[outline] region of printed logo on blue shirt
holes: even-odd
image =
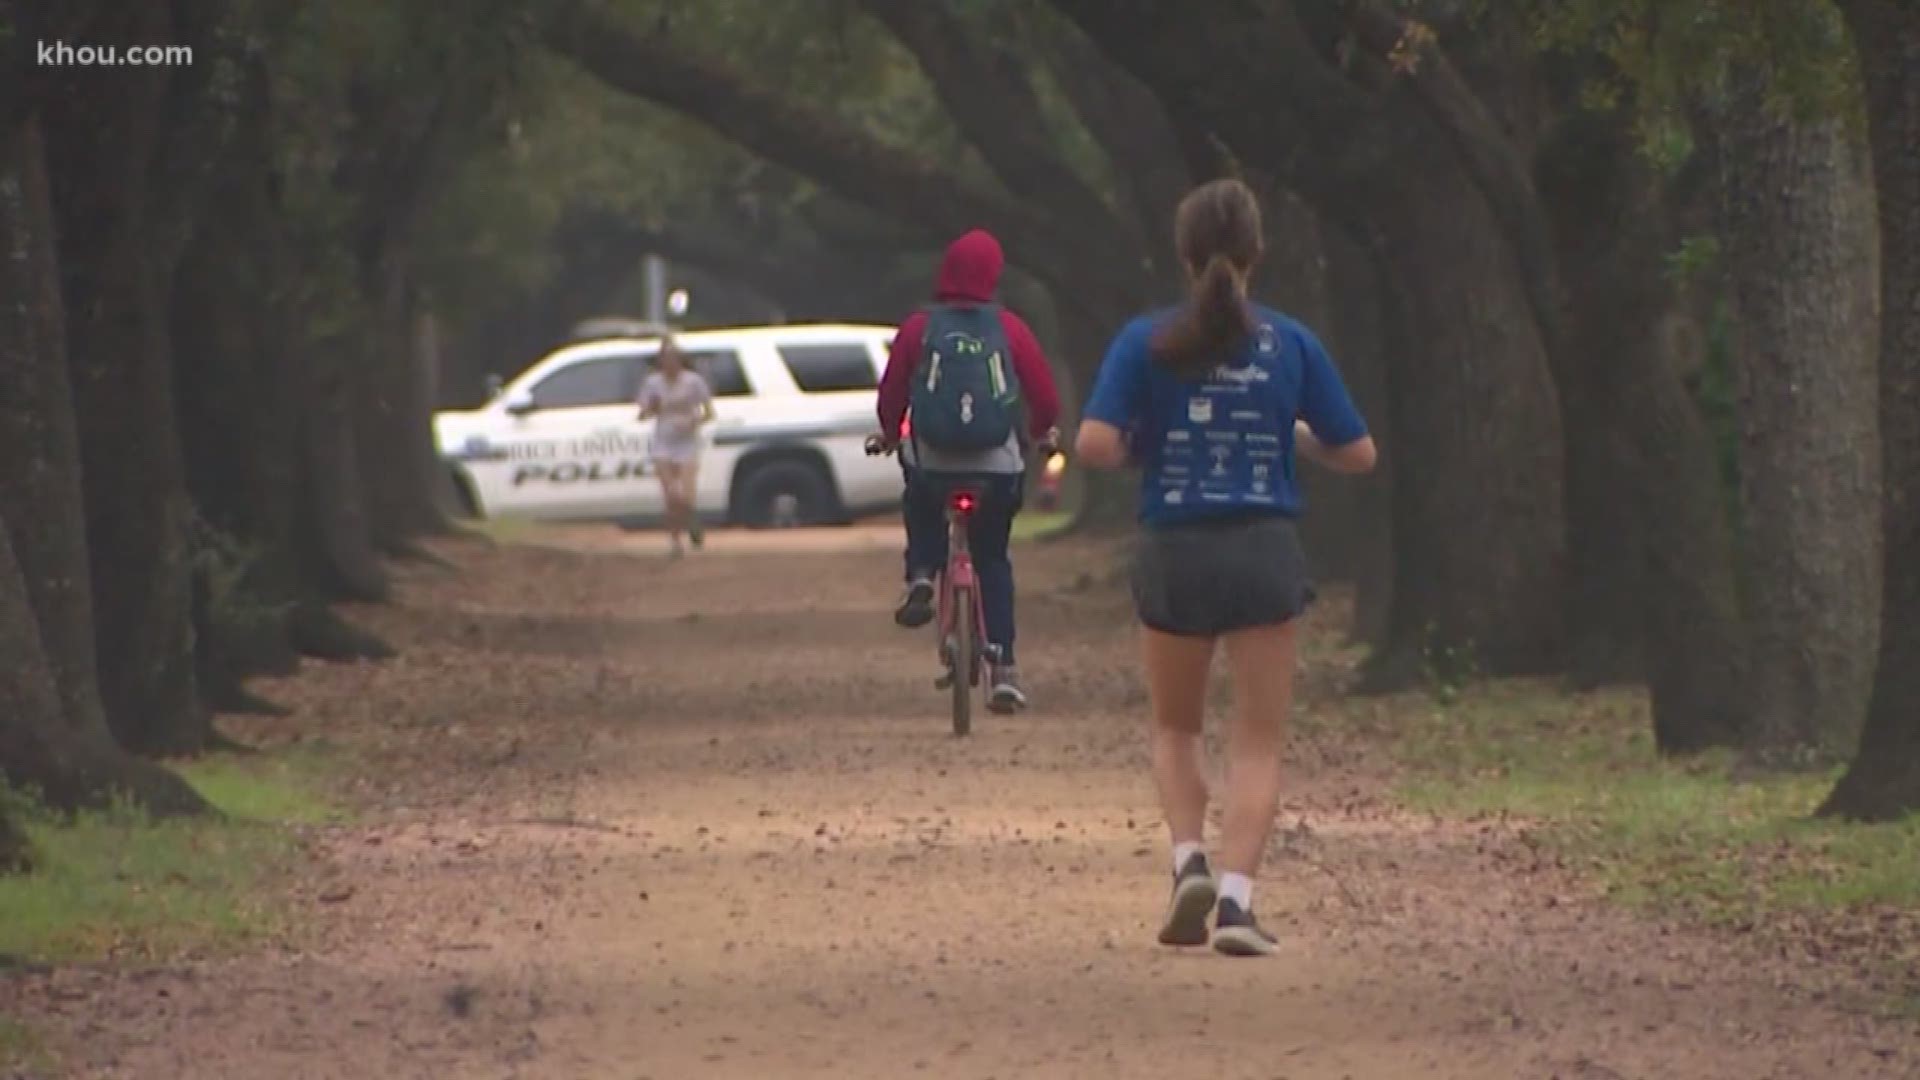
[[[1243,386],[1254,383],[1265,383],[1272,378],[1271,372],[1257,364],[1249,364],[1243,367],[1234,367],[1223,365],[1216,367],[1212,375],[1213,379],[1221,382]]]
[[[1263,323],[1255,333],[1255,349],[1261,356],[1273,356],[1279,352],[1279,343],[1277,335],[1271,325]]]

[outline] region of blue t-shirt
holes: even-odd
[[[1143,468],[1139,516],[1146,525],[1172,524],[1211,517],[1267,513],[1295,517],[1303,509],[1294,466],[1294,420],[1304,419],[1319,440],[1334,447],[1363,438],[1368,431],[1323,346],[1303,324],[1268,308],[1252,308],[1256,328],[1241,348],[1204,379],[1186,380],[1168,371],[1153,358],[1149,341],[1168,311],[1139,316],[1122,329],[1109,347],[1083,415],[1126,431]]]

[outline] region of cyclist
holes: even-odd
[[[958,481],[981,488],[981,501],[970,523],[969,542],[979,580],[991,658],[989,708],[1005,714],[1028,704],[1015,661],[1014,578],[1008,547],[1013,518],[1023,502],[1027,448],[1049,438],[1058,413],[1058,396],[1044,352],[1026,322],[993,300],[1005,264],[1001,244],[988,232],[973,229],[950,244],[939,269],[933,303],[908,318],[895,333],[877,398],[882,448],[899,447],[906,481],[903,508],[907,537],[904,596],[894,613],[897,624],[911,629],[933,619],[934,579],[946,560],[945,498]]]
[[[1143,526],[1133,569],[1133,597],[1144,632],[1143,656],[1153,717],[1152,770],[1171,833],[1174,893],[1158,939],[1170,945],[1206,945],[1211,915],[1215,950],[1234,956],[1268,955],[1276,945],[1253,916],[1252,885],[1278,809],[1283,731],[1291,705],[1297,622],[1313,597],[1306,560],[1292,522],[1303,506],[1295,484],[1296,455],[1347,474],[1370,471],[1376,448],[1326,352],[1306,326],[1246,299],[1248,276],[1263,253],[1259,208],[1253,193],[1239,181],[1219,180],[1190,191],[1175,213],[1175,247],[1192,280],[1191,295],[1180,308],[1141,315],[1118,333],[1104,360],[1075,443],[1079,461],[1096,468],[1142,467],[1139,516]],[[1208,791],[1201,767],[1201,738],[1209,669],[1217,643],[1224,643],[1235,683],[1219,881],[1215,882],[1203,845]]]
[[[695,547],[703,546],[704,534],[695,509],[702,426],[715,419],[711,390],[702,376],[688,368],[684,355],[670,337],[661,342],[654,369],[645,379],[638,394],[639,419],[656,421],[650,447],[650,458],[657,472],[666,504],[672,556],[678,558],[684,553],[680,535],[684,530]]]

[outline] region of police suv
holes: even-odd
[[[716,421],[706,426],[696,502],[704,517],[757,527],[839,523],[859,512],[897,506],[903,485],[897,464],[863,453],[864,436],[876,428],[877,385],[893,329],[858,325],[812,325],[676,332],[678,347],[712,388]],[[638,420],[637,391],[658,353],[660,337],[636,331],[633,335],[572,343],[538,361],[477,409],[436,414],[436,441],[470,513],[484,517],[645,522],[664,512],[664,500],[647,456],[652,423]]]

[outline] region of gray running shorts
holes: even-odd
[[[1145,529],[1137,544],[1131,588],[1140,622],[1152,629],[1181,636],[1215,637],[1232,631],[1287,622],[1302,614],[1315,597],[1307,560],[1292,520],[1276,515],[1224,517]]]

